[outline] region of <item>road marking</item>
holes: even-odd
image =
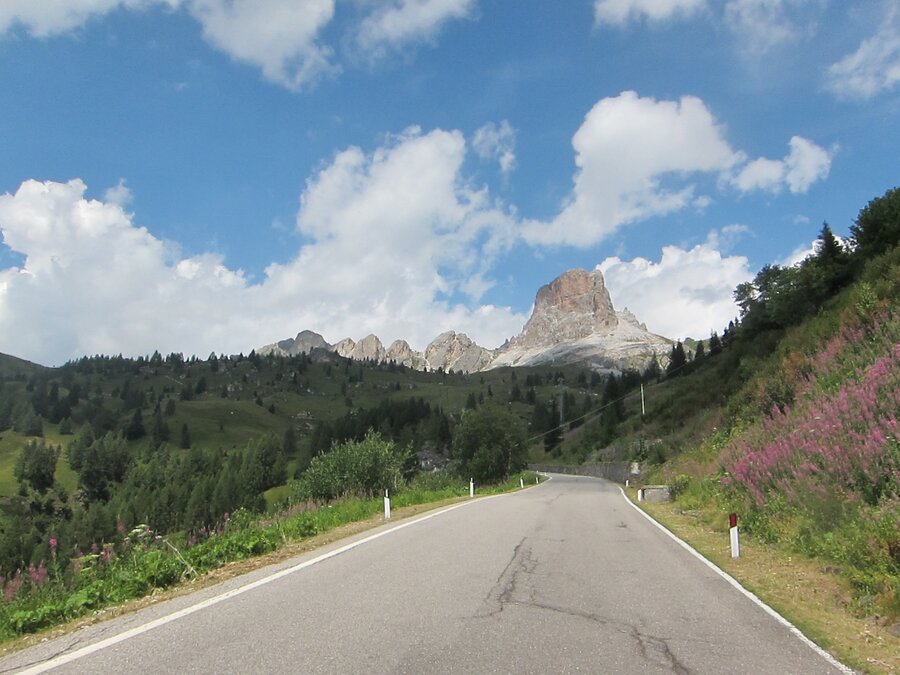
[[[400,523],[388,529],[381,531],[265,577],[213,597],[170,614],[84,647],[80,649],[19,671],[17,675],[33,675],[46,672],[52,669],[84,657],[172,622],[307,568],[392,533],[469,505],[496,498],[518,494],[518,491],[485,496],[452,505]]]
[[[683,548],[715,572],[741,593],[761,608],[768,614],[784,626],[800,640],[836,668],[846,675],[855,675],[855,671],[840,662],[814,642],[807,637],[794,625],[754,594],[746,589],[733,577],[709,560],[631,501],[626,494],[624,488],[619,487],[623,497],[629,505]]]

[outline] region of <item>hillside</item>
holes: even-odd
[[[7,380],[24,379],[48,369],[46,367],[6,354],[0,353],[0,378]]]
[[[406,470],[413,473],[417,464],[428,470],[449,464],[454,433],[465,412],[486,405],[504,406],[531,432],[540,434],[559,423],[558,401],[566,406],[565,419],[572,419],[601,404],[606,379],[583,368],[501,369],[475,375],[423,372],[389,363],[351,361],[328,351],[314,350],[311,354],[288,357],[245,355],[184,359],[180,354],[154,355],[133,359],[100,356],[80,359],[57,369],[20,368],[0,378],[0,556],[0,570],[16,570],[50,559],[50,538],[67,556],[110,540],[120,530],[144,523],[161,532],[188,532],[209,529],[239,507],[262,512],[288,497],[287,483],[305,469],[313,456],[329,451],[333,443],[361,439],[371,427],[401,447],[412,447],[417,461]]]
[[[795,268],[764,267],[752,282],[735,291],[742,308],[741,321],[697,348],[697,354],[645,389],[646,414],[642,416],[640,396],[633,392],[615,405],[592,414],[582,428],[571,431],[555,452],[557,461],[579,462],[585,459],[628,458],[643,461],[645,482],[669,483],[676,493],[677,507],[721,531],[727,530],[727,513],[741,513],[742,530],[760,541],[820,560],[851,583],[855,594],[851,609],[859,614],[880,616],[888,625],[900,618],[900,448],[897,429],[900,401],[900,193],[894,190],[862,209],[854,230],[854,247],[848,251],[836,243],[825,225],[816,255]],[[602,452],[594,450],[598,438],[607,446]]]

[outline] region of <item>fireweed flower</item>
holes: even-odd
[[[733,443],[726,467],[734,478],[735,486],[741,486],[760,509],[770,493],[778,494],[802,507],[807,495],[831,494],[852,502],[883,499],[900,490],[900,454],[897,441],[897,410],[900,403],[900,342],[896,342],[896,320],[889,315],[880,333],[866,338],[858,328],[844,329],[812,360],[812,372],[803,374],[804,386],[791,406],[773,407],[767,416]]]
[[[38,588],[48,581],[48,573],[43,561],[36,567],[29,564],[28,571],[30,580],[33,588]]]
[[[4,588],[3,598],[5,602],[11,602],[17,595],[24,581],[20,570],[17,570],[15,574],[6,584]]]

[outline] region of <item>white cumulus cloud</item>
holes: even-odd
[[[260,69],[265,79],[295,91],[310,87],[323,77],[339,73],[341,66],[334,47],[322,33],[333,23],[337,0],[3,0],[0,4],[0,36],[21,25],[30,36],[43,38],[72,31],[116,9],[144,10],[158,5],[185,11],[200,23],[205,41],[238,62]],[[352,19],[339,29],[367,56],[377,58],[411,43],[433,40],[448,21],[472,17],[477,7],[477,0],[387,0],[379,3],[362,3],[361,17]]]
[[[813,183],[828,177],[831,165],[831,153],[809,140],[795,135],[789,142],[790,153],[782,160],[775,160],[760,158],[744,164],[730,182],[742,191],[762,190],[775,193],[779,192],[786,186],[790,192],[795,194],[807,192]]]
[[[238,61],[259,67],[266,78],[290,89],[298,89],[314,81],[323,74],[335,71],[337,67],[331,61],[332,49],[318,40],[319,32],[332,20],[334,13],[334,0],[306,0],[300,3],[293,0],[191,0],[188,10],[202,24],[204,39]]]
[[[525,225],[524,237],[531,244],[565,244],[585,246],[598,242],[622,225],[680,209],[696,202],[695,185],[690,181],[693,175],[728,170],[739,158],[724,138],[723,130],[704,103],[696,97],[686,96],[677,101],[663,101],[639,97],[634,91],[626,91],[618,96],[603,99],[594,106],[573,138],[576,168],[572,193],[556,218],[548,223],[530,222]]]
[[[886,4],[886,13],[876,33],[863,41],[855,52],[847,55],[829,68],[827,86],[837,97],[867,100],[882,92],[892,89],[900,82],[900,2],[889,0]]]
[[[654,21],[661,21],[680,15],[685,16],[704,8],[707,0],[594,0],[594,11],[596,24],[602,24],[623,25],[632,20],[637,20],[644,18]]]
[[[373,332],[386,343],[402,337],[420,350],[439,333],[450,329],[466,332],[479,343],[492,348],[520,329],[527,317],[507,308],[458,299],[460,295],[482,293],[490,284],[485,275],[493,258],[512,241],[513,222],[502,206],[493,202],[485,188],[472,188],[460,171],[468,148],[461,132],[410,129],[368,154],[357,148],[345,149],[309,181],[301,197],[297,225],[307,241],[287,264],[270,264],[262,281],[253,285],[240,270],[230,269],[221,256],[207,253],[185,258],[141,226],[118,203],[87,198],[87,186],[78,179],[65,183],[25,181],[14,194],[0,195],[0,231],[5,245],[25,257],[21,267],[0,269],[0,351],[50,365],[92,353],[148,354],[155,349],[205,355],[212,351],[237,353],[292,335],[302,329],[316,330],[332,342]]]
[[[629,309],[654,332],[674,339],[707,338],[712,330],[719,332],[739,314],[733,299],[733,290],[739,284],[753,278],[746,258],[742,256],[725,256],[716,248],[717,236],[714,232],[707,242],[687,250],[676,246],[667,246],[662,249],[659,262],[639,257],[627,262],[616,257],[607,258],[596,267],[602,271],[612,299],[616,307]]]

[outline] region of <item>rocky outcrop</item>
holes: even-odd
[[[387,360],[387,356],[386,351],[378,337],[373,334],[370,334],[355,344],[347,356],[352,359],[357,360],[367,360],[379,363]]]
[[[598,371],[615,372],[631,369],[642,371],[655,359],[663,366],[668,362],[672,342],[666,338],[650,333],[628,310],[616,312],[617,324],[615,328],[604,333],[595,333],[578,339],[547,346],[526,347],[510,343],[499,350],[489,368],[509,366],[533,366],[549,364],[583,363]]]
[[[520,335],[509,341],[496,351],[489,368],[508,366],[531,366],[547,364],[584,363],[599,371],[643,370],[655,359],[665,365],[673,342],[651,332],[627,309],[617,312],[614,308],[600,270],[589,272],[579,269],[569,271],[538,290],[533,312]]]
[[[340,357],[349,358],[356,345],[355,341],[348,337],[343,339],[334,345],[333,349]]]
[[[443,369],[446,373],[450,371],[475,372],[487,369],[493,358],[493,352],[481,347],[475,343],[464,334],[449,331],[440,335],[429,344],[425,351],[425,360],[431,370]]]
[[[593,334],[610,332],[618,325],[618,319],[600,271],[588,272],[580,268],[567,272],[538,290],[532,314],[519,336],[512,341],[512,345],[524,348],[549,347],[565,342],[581,339]]]
[[[387,360],[403,366],[417,370],[427,370],[427,362],[423,353],[412,350],[409,344],[404,340],[395,340],[387,350]]]
[[[273,344],[267,345],[256,351],[263,355],[271,353],[280,356],[292,356],[300,354],[309,354],[315,349],[322,349],[331,350],[332,346],[324,340],[322,336],[312,331],[307,330],[303,330],[294,338],[285,339]]]

